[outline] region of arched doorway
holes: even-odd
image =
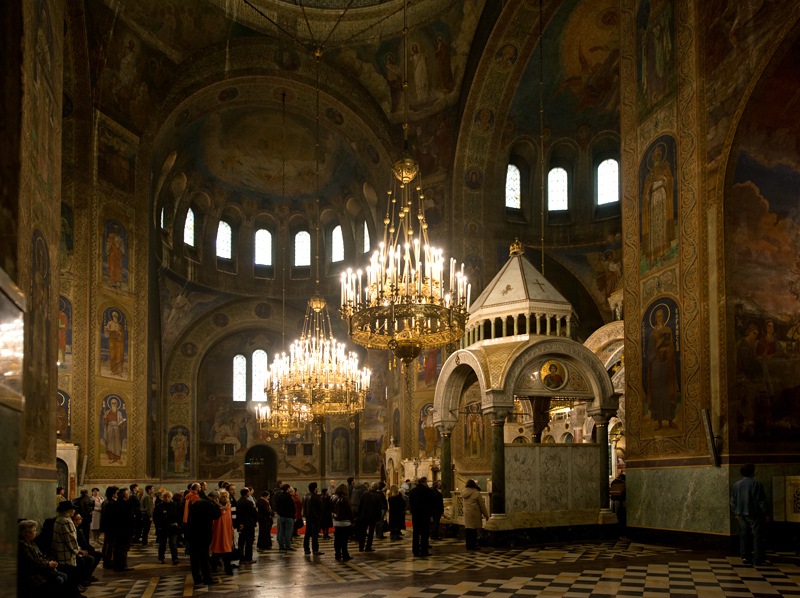
[[[274,450],[268,446],[264,445],[257,445],[248,450],[245,456],[244,468],[245,474],[245,485],[254,488],[256,496],[260,496],[261,492],[265,490],[271,491],[277,483],[277,456]]]
[[[65,496],[69,497],[70,492],[69,483],[69,469],[67,463],[63,460],[57,457],[56,461],[57,469],[57,486],[65,488]]]

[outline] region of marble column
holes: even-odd
[[[441,434],[442,438],[441,467],[441,472],[442,492],[445,499],[451,498],[451,492],[453,488],[453,471],[451,443],[452,431],[456,422],[443,422],[437,425],[437,428]]]
[[[546,315],[546,335],[551,335],[551,326],[552,318],[550,315]]]
[[[519,321],[520,315],[515,315],[514,318],[513,323],[514,321],[513,333],[515,336],[518,335],[519,325]]]
[[[566,319],[566,334],[568,338],[572,338],[571,323],[571,316],[567,316]]]
[[[530,335],[531,331],[531,315],[533,315],[529,313],[527,314],[526,315],[526,334]]]
[[[484,335],[485,321],[481,321],[479,324],[478,333],[478,340],[480,341],[484,340]]]
[[[561,336],[561,324],[562,318],[559,316],[556,321],[556,336]]]
[[[502,333],[503,337],[507,337],[507,317],[504,316],[502,320]]]
[[[496,319],[492,317],[491,324],[491,338],[496,338]]]
[[[602,510],[610,510],[609,481],[610,474],[609,469],[608,423],[610,418],[615,414],[614,410],[599,408],[591,408],[587,410],[587,414],[593,418],[596,428],[596,442],[601,446],[601,458],[599,475],[600,479],[600,506]]]
[[[492,435],[492,488],[491,499],[492,515],[505,515],[505,475],[504,428],[507,411],[496,411],[490,412]]]
[[[539,335],[541,334],[541,318],[542,314],[535,314],[536,320],[536,334]]]

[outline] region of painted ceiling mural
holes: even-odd
[[[789,450],[786,445],[797,446],[800,429],[800,355],[800,210],[797,203],[797,190],[800,186],[800,101],[796,83],[800,76],[800,41],[796,41],[755,92],[739,130],[740,143],[732,182],[725,193],[726,247],[732,267],[728,269],[728,308],[733,317],[730,361],[734,382],[730,413],[733,443],[744,450],[756,442],[763,451]]]
[[[591,133],[607,129],[619,131],[619,3],[612,0],[600,0],[589,2],[578,0],[566,0],[544,32],[544,85],[545,127],[555,135],[574,132],[586,125]],[[507,128],[523,135],[539,131],[539,112],[533,108],[539,106],[539,49],[537,46],[518,86],[509,114]]]

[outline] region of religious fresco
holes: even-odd
[[[734,176],[725,193],[725,239],[728,258],[727,277],[729,380],[729,412],[732,450],[764,453],[796,450],[800,437],[800,243],[800,213],[797,207],[797,190],[800,186],[800,106],[795,99],[800,70],[800,43],[796,40],[756,89],[738,131],[739,151],[730,158]]]
[[[644,154],[639,167],[639,188],[640,206],[639,213],[640,235],[640,260],[639,269],[642,276],[651,271],[658,270],[676,261],[679,254],[679,216],[676,142],[673,136],[667,134],[659,137],[650,144]]]
[[[442,365],[442,350],[439,348],[432,348],[422,353],[417,359],[417,382],[416,389],[419,390],[435,388]]]
[[[103,234],[102,256],[103,264],[103,283],[105,287],[113,289],[126,291],[130,290],[130,276],[129,269],[131,249],[127,227],[116,220],[108,220],[104,223]]]
[[[59,373],[68,373],[72,371],[72,361],[73,357],[72,348],[72,340],[73,310],[71,302],[62,294],[59,298],[58,344],[58,363]]]
[[[170,398],[176,401],[181,402],[187,400],[190,396],[190,390],[187,384],[178,382],[171,385],[169,389]]]
[[[65,391],[59,389],[57,395],[56,424],[57,438],[64,441],[71,441],[71,396]]]
[[[123,467],[127,465],[128,457],[128,426],[126,402],[123,398],[116,394],[109,394],[102,399],[99,417],[100,441],[98,446],[100,467],[111,466]]]
[[[681,360],[681,309],[674,298],[667,296],[661,296],[652,301],[645,310],[641,323],[643,355],[641,373],[645,399],[641,425],[641,437],[646,439],[682,435],[684,425],[684,415],[682,395]]]
[[[456,104],[472,40],[485,0],[468,0],[454,4],[432,21],[413,28],[408,35],[408,91],[409,119],[414,122]],[[339,69],[359,80],[377,101],[392,123],[401,123],[403,118],[404,95],[403,84],[403,47],[402,34],[391,38],[368,43],[343,45],[326,53]]]
[[[190,456],[191,444],[190,440],[191,436],[189,429],[184,426],[175,426],[169,430],[167,442],[169,451],[167,473],[179,476],[187,475],[191,473],[190,465],[191,461]]]
[[[230,295],[211,290],[181,278],[171,272],[167,271],[160,278],[159,288],[161,301],[161,331],[162,353],[166,356],[182,332],[193,322],[224,302],[230,299]],[[187,347],[187,351],[193,350]]]
[[[441,434],[437,428],[433,425],[433,403],[426,403],[421,408],[419,412],[418,429],[419,446],[418,447],[420,458],[436,457],[440,456],[440,446]]]
[[[566,367],[559,361],[552,360],[545,363],[541,368],[539,374],[539,378],[547,389],[552,390],[559,390],[564,387],[567,379]]]
[[[34,6],[35,36],[33,70],[33,92],[34,104],[38,109],[33,113],[32,130],[32,146],[34,150],[35,161],[34,172],[36,181],[49,198],[52,192],[53,173],[61,161],[56,162],[54,151],[58,145],[55,141],[60,124],[57,112],[60,112],[61,97],[57,96],[53,72],[57,66],[55,58],[55,28],[61,25],[53,20],[48,2],[44,0],[36,0]]]
[[[637,84],[638,88],[637,105],[638,118],[641,122],[676,92],[676,41],[674,20],[675,8],[672,0],[640,0],[636,15],[637,37]]]
[[[329,435],[329,473],[334,474],[350,474],[352,469],[351,460],[350,431],[344,427],[336,427]]]
[[[72,276],[74,249],[74,216],[72,208],[67,204],[62,201],[61,206],[60,233],[60,240],[59,255],[61,276]]]
[[[388,400],[388,391],[389,363],[392,358],[390,352],[370,350],[364,364],[371,371],[370,390],[366,398],[365,410],[360,414],[359,427],[361,456],[360,461],[360,473],[373,475],[379,473],[381,461],[388,445],[389,436],[387,408]]]
[[[100,375],[120,379],[128,379],[130,374],[129,369],[129,325],[127,317],[121,309],[114,307],[109,307],[103,311],[100,326]]]
[[[20,439],[20,456],[28,463],[51,463],[49,446],[52,440],[48,435],[50,428],[48,424],[52,407],[50,367],[51,361],[52,324],[50,303],[51,289],[50,260],[48,245],[41,230],[34,229],[31,241],[31,269],[24,342],[25,346],[25,432]]]
[[[99,117],[97,149],[97,178],[123,191],[133,191],[135,179],[136,145],[120,133],[116,132],[117,127],[106,119]]]
[[[473,460],[480,460],[484,458],[485,438],[485,422],[482,414],[480,402],[472,402],[465,405],[464,420],[464,445],[463,458]]]
[[[144,129],[153,110],[158,104],[159,93],[169,87],[174,80],[177,65],[201,47],[243,34],[247,34],[250,30],[225,18],[224,13],[211,4],[198,5],[174,2],[142,2],[135,0],[113,2],[93,2],[92,10],[87,12],[87,26],[92,44],[89,50],[89,63],[95,104],[103,106],[104,111],[128,129],[139,132]]]
[[[553,138],[576,131],[584,124],[594,131],[619,128],[619,3],[612,0],[598,0],[590,2],[578,0],[565,0],[544,31],[544,60],[546,67],[544,82],[544,97],[546,125]],[[509,124],[517,135],[539,133],[539,112],[530,108],[539,105],[539,51],[537,47],[528,63],[517,88],[504,129]],[[510,67],[516,59],[516,49],[499,48],[496,60],[498,68]]]

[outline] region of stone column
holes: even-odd
[[[478,333],[478,341],[480,341],[484,340],[484,335],[485,321],[481,321],[479,324]]]
[[[551,330],[552,316],[548,314],[548,315],[544,316],[546,317],[546,335],[551,335]]]
[[[566,319],[566,334],[568,338],[572,338],[571,323],[571,316],[567,316]]]
[[[561,316],[558,316],[556,322],[556,336],[561,336],[561,320],[562,320]]]
[[[542,314],[537,313],[536,315],[535,313],[536,321],[536,334],[539,335],[541,334],[541,320]]]
[[[491,419],[492,439],[492,489],[491,498],[492,516],[498,515],[505,516],[505,479],[504,426],[509,409],[495,409],[489,413]]]
[[[519,325],[519,319],[520,315],[518,313],[514,318],[514,336],[518,335]]]
[[[496,319],[492,317],[491,324],[491,337],[492,339],[496,338]]]
[[[453,474],[452,463],[451,440],[452,431],[456,422],[442,422],[437,427],[441,434],[442,438],[441,467],[441,478],[443,495],[445,499],[451,498],[451,492],[453,488]]]
[[[531,331],[531,315],[533,315],[529,313],[527,314],[526,315],[526,334],[530,335]]]
[[[507,337],[507,318],[505,315],[502,320],[502,333],[503,337]]]
[[[601,446],[601,460],[599,469],[600,485],[600,506],[602,511],[610,511],[609,480],[609,456],[608,433],[608,423],[610,418],[614,415],[615,411],[610,409],[598,408],[594,407],[587,410],[587,414],[593,418],[596,426],[596,442]]]

